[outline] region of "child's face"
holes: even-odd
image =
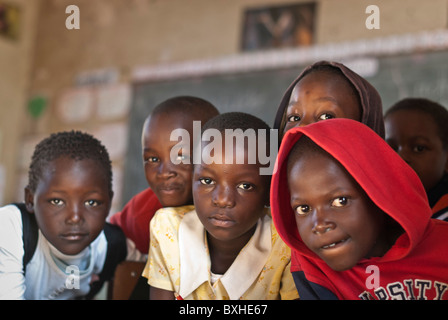
[[[171,207],[192,204],[191,182],[192,176],[192,164],[187,164],[181,163],[176,165],[171,161],[170,154],[171,150],[179,141],[170,141],[170,136],[172,131],[179,128],[186,129],[192,138],[193,119],[184,115],[157,114],[152,116],[145,125],[142,140],[144,167],[146,179],[150,187],[156,195],[158,199],[164,207]],[[182,154],[181,156],[188,159],[192,153],[191,152],[192,146],[189,146],[190,154]]]
[[[289,188],[291,196],[291,204],[300,236],[305,245],[329,265],[333,270],[340,271],[350,269],[362,259],[374,256],[382,256],[388,248],[382,232],[384,214],[370,199],[355,181],[339,163],[328,155],[313,153],[314,154],[300,157],[293,157],[289,161],[287,175]]]
[[[107,177],[104,170],[93,160],[87,159],[77,161],[64,156],[50,162],[44,169],[34,192],[28,189],[25,190],[27,207],[29,211],[34,212],[39,228],[47,240],[62,253],[72,255],[79,253],[95,240],[103,229],[110,208],[112,197]]]
[[[264,206],[268,204],[269,194],[269,176],[259,174],[260,164],[247,164],[247,156],[244,164],[236,164],[235,156],[232,164],[225,164],[224,154],[218,152],[214,154],[222,158],[222,164],[211,163],[207,164],[203,162],[195,166],[193,177],[193,192],[195,208],[199,218],[207,231],[213,238],[222,241],[228,241],[246,239],[245,242],[251,237],[257,222],[264,212]]]
[[[427,191],[434,187],[441,179],[447,168],[448,151],[444,150],[441,138],[437,131],[437,127],[430,115],[421,112],[408,110],[399,110],[388,115],[385,120],[386,138],[387,143],[415,170]]]
[[[288,107],[286,111],[286,121],[283,134],[288,130],[294,127],[303,126],[322,120],[334,118],[347,118],[359,121],[361,120],[360,106],[357,98],[353,95],[353,91],[349,84],[343,77],[339,77],[327,72],[322,72],[316,71],[305,76],[298,82],[292,91]]]

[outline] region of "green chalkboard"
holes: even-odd
[[[125,164],[123,198],[124,204],[134,195],[147,187],[142,167],[141,146],[141,131],[145,118],[156,105],[166,99],[180,95],[191,95],[203,98],[213,103],[221,112],[236,111],[243,111],[256,115],[272,126],[277,107],[284,92],[289,85],[298,75],[306,65],[293,68],[242,73],[207,76],[158,82],[139,83],[134,85],[133,98],[129,127],[130,128],[127,158]],[[367,78],[377,89],[382,97],[384,111],[401,98],[413,96],[430,98],[448,107],[448,52],[424,52],[405,55],[395,56],[371,57],[377,61],[377,71]]]
[[[379,59],[379,70],[373,77],[367,78],[371,83],[379,92],[382,98],[384,112],[397,101],[406,97],[424,97],[438,102],[448,108],[448,52],[432,52],[430,53],[416,53],[404,56],[384,57]]]

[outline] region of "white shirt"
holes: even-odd
[[[103,232],[82,252],[73,256],[64,255],[51,245],[39,230],[38,243],[34,254],[26,269],[26,275],[23,274],[23,257],[24,253],[22,233],[23,228],[20,209],[13,205],[8,205],[0,208],[0,299],[19,299],[40,300],[55,299],[59,300],[70,299],[86,295],[90,290],[90,281],[93,274],[99,274],[103,268],[107,251],[107,241]]]

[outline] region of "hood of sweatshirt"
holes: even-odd
[[[319,61],[305,68],[301,73],[290,85],[284,94],[279,105],[274,124],[274,129],[279,129],[280,135],[283,131],[282,121],[285,116],[284,114],[288,106],[291,94],[296,84],[311,70],[320,66],[328,65],[340,70],[343,76],[354,86],[360,97],[362,116],[361,122],[367,125],[384,138],[385,132],[381,97],[376,89],[365,79],[341,63],[325,61]]]
[[[430,221],[431,212],[424,188],[417,175],[383,139],[366,125],[350,119],[333,119],[318,122],[304,127],[293,128],[286,133],[281,144],[273,174],[271,188],[271,207],[273,220],[280,235],[288,246],[310,259],[317,262],[321,259],[303,243],[298,232],[293,211],[290,205],[290,194],[287,183],[287,164],[289,153],[296,142],[304,135],[308,137],[315,143],[335,158],[357,182],[375,204],[401,226],[404,232],[397,240],[395,244],[378,262],[394,261],[405,257],[420,241]]]

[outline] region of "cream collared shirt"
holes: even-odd
[[[269,213],[259,220],[254,234],[227,271],[212,285],[210,281],[211,276],[210,267],[210,258],[206,238],[205,230],[192,206],[171,208],[162,208],[155,214],[150,224],[150,247],[148,261],[143,273],[151,286],[174,292],[176,296],[180,296],[184,299],[207,300],[235,300],[239,299],[248,300],[298,299],[298,294],[290,270],[290,250],[279,237]]]

